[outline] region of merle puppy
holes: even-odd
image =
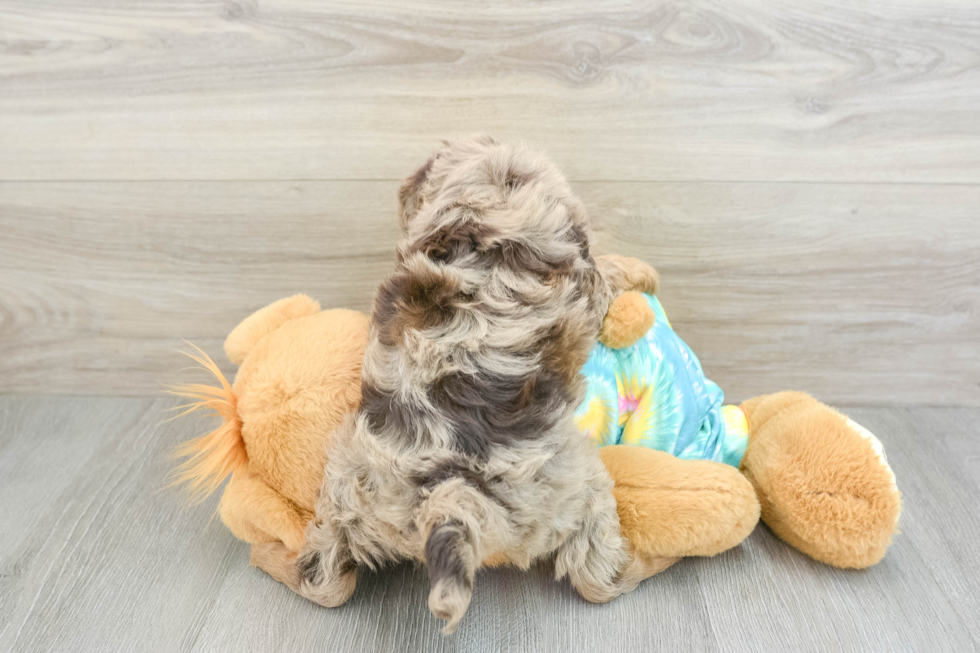
[[[378,289],[363,368],[362,405],[333,436],[315,519],[307,529],[307,544],[297,560],[290,560],[283,545],[255,545],[252,562],[309,599],[329,607],[343,604],[354,590],[357,569],[409,558],[426,562],[431,583],[429,606],[451,634],[469,605],[476,570],[485,559],[504,560],[525,568],[538,558],[555,553],[556,577],[567,576],[588,601],[607,602],[661,568],[661,562],[636,557],[620,531],[611,481],[591,442],[576,429],[572,414],[584,395],[580,369],[592,349],[611,298],[626,289],[653,290],[657,279],[653,269],[619,257],[595,260],[590,253],[590,227],[585,211],[556,167],[541,155],[480,136],[448,143],[403,185],[399,194],[402,231],[396,270]]]

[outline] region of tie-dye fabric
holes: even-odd
[[[747,421],[738,406],[723,406],[723,393],[717,385],[705,377],[697,357],[672,329],[658,299],[651,295],[644,295],[655,314],[655,325],[633,346],[616,350],[597,343],[582,371],[587,381],[587,396],[575,414],[580,428],[601,446],[620,444],[642,446],[670,453],[682,459],[703,459],[721,462],[737,467],[745,451],[748,439]]]

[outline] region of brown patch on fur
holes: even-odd
[[[487,460],[492,445],[510,446],[517,441],[536,438],[554,425],[559,414],[555,411],[561,404],[569,402],[572,397],[567,386],[546,372],[523,378],[498,376],[489,374],[476,375],[460,373],[447,374],[434,382],[431,398],[443,417],[451,424],[457,449],[462,453],[480,460]]]
[[[448,480],[454,478],[460,478],[477,489],[483,494],[487,496],[492,496],[493,494],[487,482],[482,475],[461,463],[451,463],[442,465],[424,477],[420,477],[418,481],[421,486],[428,489],[431,489]]]
[[[588,334],[567,324],[560,322],[552,326],[543,338],[542,357],[542,364],[544,369],[548,370],[570,387],[577,387],[580,381],[580,370],[587,360],[593,344],[594,334]]]
[[[297,554],[291,551],[279,542],[251,544],[250,564],[264,571],[277,580],[304,597],[325,607],[336,607],[343,604],[354,591],[356,584],[356,572],[347,560],[336,565],[342,572],[337,579],[315,585],[311,583],[307,574],[315,576],[319,573],[318,568],[322,566],[321,554],[317,553],[308,553],[297,558]]]
[[[401,271],[391,276],[379,288],[372,317],[377,329],[378,337],[384,345],[393,346],[401,343],[405,332],[410,329],[425,330],[450,320],[454,312],[453,299],[459,291],[459,284],[450,277],[435,270],[424,270],[412,274]]]
[[[361,411],[367,419],[372,430],[379,432],[383,431],[392,433],[407,439],[418,430],[419,426],[422,422],[422,414],[414,404],[398,401],[392,394],[383,392],[368,381],[362,381],[362,392]]]
[[[475,253],[482,247],[484,242],[493,235],[493,231],[485,226],[473,221],[464,221],[445,226],[427,237],[417,246],[417,250],[422,252],[431,260],[445,264],[451,263],[466,255]]]
[[[571,273],[576,261],[575,257],[571,256],[559,258],[545,258],[526,243],[516,240],[511,240],[501,243],[493,252],[496,265],[500,265],[515,271],[534,274],[548,281],[550,285],[555,285],[560,278]]]

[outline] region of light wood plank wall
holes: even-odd
[[[250,311],[290,293],[307,292],[325,305],[369,309],[374,287],[392,266],[396,181],[413,170],[443,136],[476,131],[528,141],[552,154],[596,218],[601,249],[643,257],[661,269],[664,303],[676,327],[732,401],[783,388],[800,388],[834,403],[980,405],[980,5],[972,1],[893,3],[731,1],[721,2],[363,2],[162,0],[144,3],[8,0],[0,12],[0,392],[145,395],[181,378],[183,338],[219,356],[222,337]]]

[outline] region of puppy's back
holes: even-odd
[[[418,490],[405,507],[417,516],[418,544],[403,544],[427,561],[432,588],[428,602],[434,614],[447,620],[446,632],[451,632],[468,606],[475,570],[484,556],[504,550],[525,551],[529,558],[550,551],[561,538],[550,531],[558,510],[579,511],[571,504],[587,500],[555,471],[593,482],[598,458],[580,463],[588,455],[570,417],[582,396],[581,368],[593,344],[609,297],[589,250],[589,227],[583,210],[554,166],[543,157],[483,138],[448,144],[405,183],[401,191],[403,236],[395,272],[380,287],[373,312],[371,338],[365,358],[360,425],[380,449],[397,449],[406,468],[394,473],[412,476]]]

